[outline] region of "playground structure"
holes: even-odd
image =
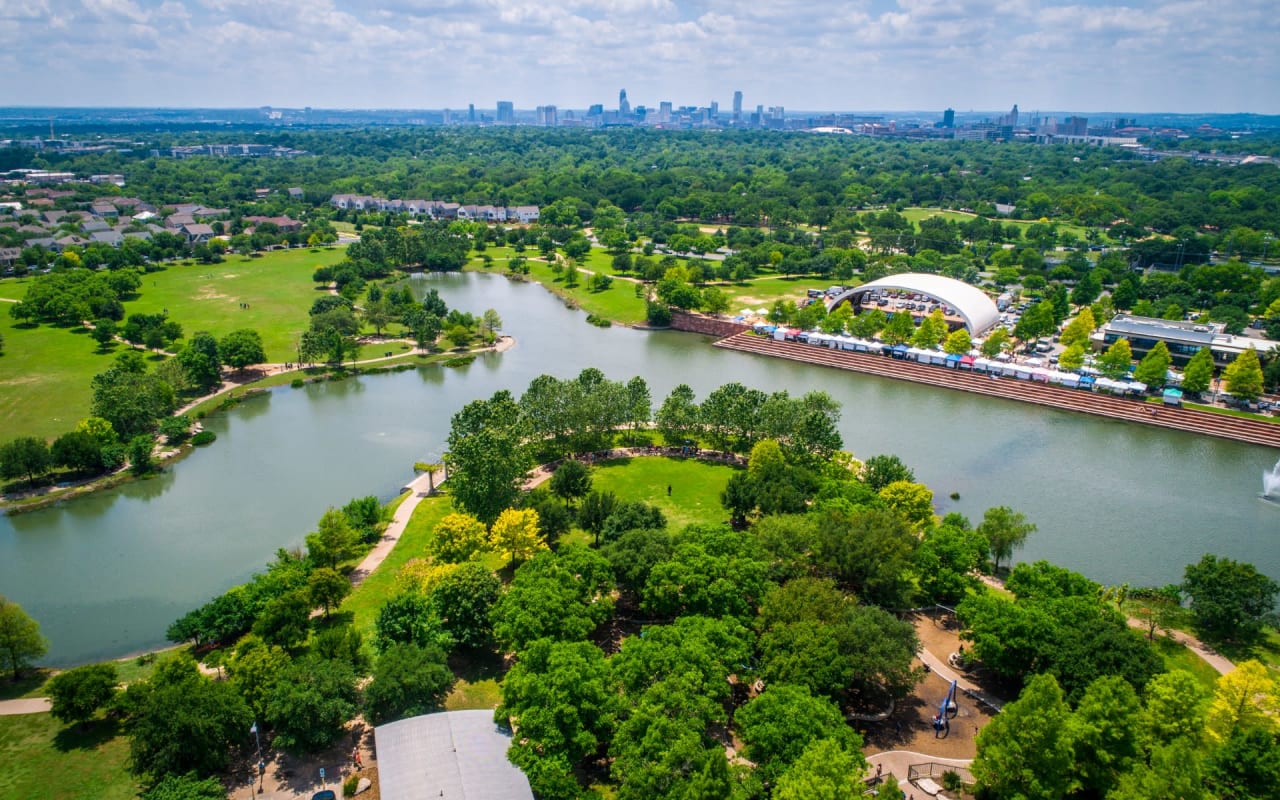
[[[946,777],[947,773],[953,773],[958,777],[960,786],[973,786],[975,781],[968,767],[948,765],[936,762],[926,762],[918,764],[909,765],[908,772],[908,782],[931,796],[937,796],[945,790],[947,784],[953,784],[954,780]]]
[[[933,718],[932,723],[935,733],[935,738],[944,738],[950,734],[950,720],[956,717],[958,713],[958,706],[955,699],[957,688],[957,681],[953,679],[950,683],[948,690],[940,704],[938,712]]]

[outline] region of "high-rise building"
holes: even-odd
[[[738,90],[734,92],[733,99],[733,115],[732,119],[734,123],[740,123],[742,116],[742,107],[743,95],[742,91]]]
[[[476,121],[475,107],[473,103],[468,105],[468,122],[475,123]]]
[[[940,127],[949,129],[955,127],[955,113],[953,109],[947,108],[944,112],[942,121]]]
[[[514,105],[512,101],[497,101],[496,122],[508,124],[514,123]]]
[[[1059,135],[1082,136],[1088,136],[1088,119],[1084,117],[1075,116],[1071,116],[1066,118],[1064,122],[1056,124],[1056,131]]]
[[[756,106],[756,111],[753,120],[753,125],[761,126],[765,123],[764,111],[764,107],[761,103]]]
[[[717,119],[719,110],[718,101],[712,101],[709,106],[709,115],[712,120]]]
[[[627,94],[625,88],[620,90],[619,97],[619,116],[625,116],[631,114],[631,107],[627,98]]]
[[[539,106],[536,109],[536,120],[538,125],[542,126],[555,127],[558,123],[558,113],[557,106],[553,105]]]
[[[661,101],[660,103],[657,120],[659,124],[671,123],[673,106],[671,101]]]

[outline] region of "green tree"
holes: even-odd
[[[1166,344],[1160,340],[1140,361],[1134,373],[1134,379],[1147,385],[1150,390],[1155,390],[1164,386],[1168,370],[1172,360]]]
[[[545,551],[518,567],[508,589],[493,606],[491,616],[495,637],[502,647],[522,651],[533,641],[544,638],[571,641],[583,641],[612,614],[613,602],[611,595],[613,585],[610,564],[597,552],[582,547],[565,546],[557,553]]]
[[[445,647],[452,644],[452,640],[443,630],[442,621],[435,615],[430,599],[414,589],[394,595],[381,606],[375,621],[375,648],[382,653],[395,644],[411,643],[422,647],[435,646]]]
[[[1111,346],[1107,348],[1097,362],[1100,370],[1106,377],[1117,379],[1127,376],[1132,365],[1132,351],[1128,340],[1122,338],[1116,340]]]
[[[1239,734],[1255,730],[1262,731],[1273,737],[1280,734],[1280,685],[1269,670],[1258,661],[1251,659],[1238,664],[1235,670],[1218,677],[1214,693],[1207,711],[1206,731],[1211,741],[1222,743]]]
[[[322,567],[313,571],[308,578],[307,590],[311,605],[323,606],[326,619],[328,618],[331,609],[338,606],[341,602],[351,591],[351,582],[337,570],[330,567]]]
[[[701,410],[695,399],[694,391],[686,384],[679,384],[674,388],[661,405],[655,417],[656,426],[667,445],[681,446],[687,439],[697,438],[701,430]]]
[[[862,481],[877,492],[894,482],[903,481],[911,482],[915,480],[914,472],[896,455],[888,454],[882,454],[868,458],[863,462]]]
[[[381,338],[383,330],[393,321],[393,313],[385,297],[380,297],[376,300],[371,299],[365,303],[362,313],[364,323],[374,329],[377,336]]]
[[[729,296],[717,287],[707,287],[702,290],[701,306],[705,311],[713,316],[719,317],[728,311],[731,302]]]
[[[53,463],[81,473],[96,474],[105,470],[107,466],[103,450],[93,436],[85,432],[76,430],[64,433],[55,440],[49,452]],[[0,459],[4,452],[0,449]]]
[[[336,569],[339,563],[353,555],[357,540],[356,533],[348,517],[341,510],[329,507],[316,525],[318,530],[305,536],[306,545],[310,555],[317,563]]]
[[[1265,617],[1273,611],[1280,585],[1259,571],[1251,564],[1206,554],[1200,561],[1185,568],[1182,590],[1189,597],[1192,623],[1200,636],[1214,642],[1252,643],[1261,636]]]
[[[1015,702],[1010,703],[980,731],[977,741],[977,755],[971,767],[978,784],[996,797],[1053,800],[1066,797],[1075,786],[1073,771],[1073,752],[1068,732],[1069,709],[1053,675],[1035,675]]]
[[[345,724],[356,712],[356,676],[350,665],[343,662],[308,656],[293,663],[281,676],[268,699],[267,720],[275,731],[274,745],[292,753],[317,752],[331,746],[345,734]]]
[[[1235,397],[1242,400],[1251,401],[1258,399],[1263,393],[1263,375],[1257,352],[1254,348],[1248,348],[1226,367],[1223,373],[1226,390]]]
[[[135,475],[144,475],[153,470],[154,466],[153,452],[156,445],[156,439],[150,434],[140,434],[129,440],[127,449],[130,471]]]
[[[107,420],[121,439],[127,440],[137,435],[153,431],[159,418],[171,414],[176,405],[175,395],[171,386],[154,374],[146,372],[146,363],[136,351],[129,351],[120,355],[111,368],[93,378],[92,416]]]
[[[1062,331],[1060,338],[1062,344],[1069,347],[1078,344],[1083,347],[1088,345],[1090,336],[1098,324],[1090,308],[1083,308]]]
[[[1085,350],[1083,345],[1077,343],[1069,346],[1062,353],[1059,360],[1059,366],[1062,370],[1074,372],[1079,370],[1084,366]]]
[[[915,332],[916,326],[911,314],[904,311],[899,311],[892,314],[881,333],[881,338],[887,343],[893,345],[903,344],[910,340]]]
[[[1212,383],[1214,371],[1213,359],[1209,348],[1202,348],[1194,354],[1187,364],[1184,371],[1183,390],[1198,394],[1207,390]]]
[[[862,778],[868,767],[859,749],[851,751],[838,740],[822,738],[810,742],[798,758],[779,778],[772,794],[774,800],[857,800],[862,796],[864,789]]]
[[[591,490],[592,479],[589,468],[583,463],[574,459],[567,459],[558,466],[550,479],[550,488],[551,492],[561,498],[567,505],[571,505],[574,500],[588,494]]]
[[[495,718],[519,726],[522,742],[517,747],[530,749],[549,756],[562,756],[572,765],[596,751],[611,736],[619,710],[619,699],[610,677],[608,664],[599,648],[588,642],[559,642],[543,639],[530,644],[504,679],[502,686],[502,703],[495,712]]]
[[[255,719],[265,719],[268,700],[276,683],[284,674],[290,663],[289,655],[279,646],[268,645],[255,635],[242,638],[227,666],[230,683],[247,703]]]
[[[1275,797],[1280,783],[1280,738],[1267,730],[1251,729],[1237,732],[1213,752],[1206,766],[1207,783],[1221,800],[1246,800]]]
[[[1036,531],[1037,527],[1032,523],[1027,522],[1024,515],[1005,506],[987,508],[982,522],[978,527],[977,531],[987,539],[993,561],[993,569],[998,572],[1000,560],[1011,558],[1014,549],[1021,546],[1030,534]]]
[[[432,712],[442,708],[444,699],[454,682],[454,676],[447,666],[445,651],[433,646],[422,647],[412,644],[394,644],[382,653],[375,666],[372,680],[365,689],[365,707],[373,724],[381,724],[403,718]]]
[[[1129,771],[1139,758],[1142,733],[1142,715],[1138,696],[1131,685],[1118,676],[1105,676],[1094,681],[1088,686],[1075,711],[1069,719],[1067,735],[1074,758],[1075,777],[1082,789],[1098,797],[1107,796],[1123,774]]]
[[[1145,731],[1150,740],[1159,745],[1167,745],[1181,738],[1197,744],[1205,732],[1206,714],[1206,694],[1202,686],[1193,674],[1184,670],[1172,670],[1155,676],[1148,684],[1145,693]]]
[[[514,505],[520,492],[524,476],[532,463],[524,443],[524,432],[520,417],[520,409],[508,391],[497,392],[490,400],[473,401],[453,416],[448,440],[449,450],[445,460],[449,467],[449,487],[455,502],[461,509],[473,514],[488,525],[496,520],[501,511]]]
[[[1007,329],[1001,326],[992,330],[987,336],[980,348],[983,355],[988,358],[994,358],[1002,353],[1007,347],[1010,340],[1009,333]]]
[[[167,776],[194,773],[198,776],[213,776],[229,764],[231,747],[244,741],[253,720],[249,709],[230,683],[213,681],[200,674],[194,661],[188,655],[161,661],[150,679],[130,685],[120,696],[116,705],[125,711],[124,729],[130,736],[130,769],[135,774],[148,776],[157,781]]]
[[[934,519],[932,501],[932,491],[925,485],[908,481],[894,481],[880,490],[879,495],[887,507],[917,528],[922,527]]]
[[[241,370],[250,365],[266,362],[266,356],[262,341],[261,336],[256,330],[248,329],[239,329],[228,334],[218,343],[218,351],[223,362],[237,370]]]
[[[957,355],[966,355],[972,347],[972,339],[966,328],[961,327],[952,332],[947,336],[944,349],[947,353]]]
[[[117,672],[114,662],[82,666],[59,673],[49,683],[46,689],[51,701],[51,712],[54,717],[66,723],[84,723],[91,719],[99,709],[107,705],[116,692]]]
[[[0,593],[0,662],[16,682],[22,675],[22,671],[31,665],[32,661],[49,652],[49,643],[40,633],[40,625],[23,611],[22,606],[7,599]]]
[[[177,355],[177,362],[182,368],[192,386],[203,392],[209,392],[221,384],[220,368],[222,363],[217,341],[210,333],[202,331],[194,334],[188,343]]]
[[[34,485],[37,478],[47,474],[53,466],[54,461],[48,445],[43,439],[28,436],[16,438],[0,446],[0,477],[10,481],[25,476],[29,484]]]
[[[429,592],[429,604],[448,636],[460,645],[475,649],[490,647],[493,642],[493,630],[490,614],[501,593],[502,585],[500,579],[484,565],[474,561],[461,564],[441,579]]]
[[[846,752],[860,752],[862,745],[860,737],[848,726],[838,705],[826,698],[813,696],[806,688],[782,684],[772,686],[743,706],[735,715],[735,728],[745,744],[745,755],[759,765],[756,771],[767,784],[771,784],[800,758],[810,744],[822,740],[831,740]]]
[[[814,559],[818,566],[841,585],[867,602],[890,608],[904,607],[912,590],[910,569],[919,539],[912,527],[904,517],[882,508],[865,508],[849,511],[831,509],[818,513]]]
[[[308,591],[301,588],[275,597],[265,604],[252,627],[253,632],[269,644],[279,646],[291,651],[301,646],[306,640],[310,631],[310,614],[313,608]]]

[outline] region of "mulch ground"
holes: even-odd
[[[912,695],[897,704],[892,715],[884,722],[858,723],[866,742],[865,752],[869,754],[894,750],[907,750],[947,758],[973,758],[976,754],[976,734],[991,718],[990,712],[957,691],[958,714],[951,720],[949,731],[938,737],[932,726],[932,720],[948,691],[950,683],[931,671],[918,682]],[[945,663],[949,655],[958,651],[961,644],[954,620],[947,621],[924,614],[916,614],[909,617],[915,626],[922,647]]]

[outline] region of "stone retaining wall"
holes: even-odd
[[[744,323],[673,310],[672,313],[671,328],[677,330],[724,338],[750,329],[750,326]]]

